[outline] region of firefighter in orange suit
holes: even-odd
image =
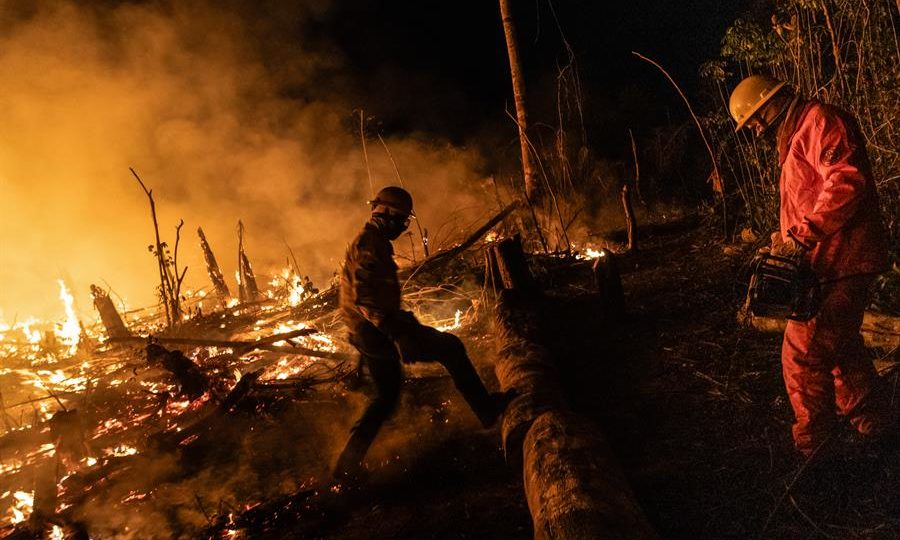
[[[773,235],[773,254],[802,256],[808,262],[822,285],[822,301],[819,313],[807,322],[789,321],[784,336],[782,351],[783,376],[796,420],[792,430],[795,446],[802,455],[809,456],[831,437],[839,413],[863,436],[874,438],[885,436],[890,427],[886,410],[876,399],[877,375],[859,334],[867,299],[867,292],[876,275],[887,268],[887,239],[880,219],[878,198],[863,138],[853,117],[836,107],[797,97],[785,83],[762,75],[745,78],[731,94],[729,108],[739,130],[746,126],[758,134],[775,132],[780,165],[780,231]]]
[[[336,464],[333,475],[339,480],[353,480],[363,472],[363,459],[383,423],[391,414],[398,399],[402,378],[401,362],[435,361],[446,367],[459,391],[485,427],[493,425],[512,397],[509,393],[488,393],[468,357],[460,339],[451,334],[420,324],[411,313],[401,309],[401,292],[391,243],[405,231],[414,215],[412,198],[406,190],[392,186],[381,190],[370,203],[372,208],[371,218],[348,248],[342,270],[340,290],[340,311],[349,331],[350,342],[359,351],[361,364],[367,368],[375,384],[375,395],[351,430],[351,434]]]

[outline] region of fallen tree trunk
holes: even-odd
[[[618,466],[609,446],[596,428],[570,412],[549,411],[535,420],[524,442],[525,490],[534,525],[534,539],[593,539],[616,540],[657,538],[637,502],[625,477]]]
[[[503,444],[509,462],[523,466],[525,493],[534,524],[534,538],[539,539],[563,538],[648,539],[657,537],[636,501],[615,458],[597,428],[571,412],[565,400],[554,360],[543,343],[541,312],[545,301],[530,275],[523,275],[521,269],[528,271],[521,248],[516,249],[514,240],[492,246],[486,257],[489,275],[495,273],[494,284],[502,285],[496,318],[498,355],[494,369],[503,390],[515,389],[518,394],[504,413],[502,425]]]
[[[900,317],[895,317],[888,315],[866,311],[860,332],[867,347],[874,348],[885,348],[890,349],[900,346]],[[770,333],[783,333],[786,327],[787,320],[778,318],[753,316],[748,313],[738,317],[742,322],[761,332]]]

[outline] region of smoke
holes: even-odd
[[[340,263],[345,247],[367,216],[370,187],[353,110],[367,106],[341,83],[342,60],[324,37],[304,34],[304,21],[328,11],[328,4],[320,1],[286,7],[253,2],[175,2],[79,4],[74,2],[32,3],[11,1],[0,4],[0,285],[0,305],[7,316],[61,317],[54,280],[64,275],[71,281],[82,316],[89,315],[88,284],[106,282],[132,306],[154,304],[155,264],[146,247],[154,240],[147,198],[127,169],[132,165],[154,193],[163,239],[174,245],[176,224],[184,218],[178,261],[189,266],[187,286],[208,286],[195,230],[202,226],[229,282],[236,266],[236,221],[241,218],[247,228],[245,244],[257,274],[273,273],[284,266],[289,244],[302,268],[317,283],[327,282]],[[479,184],[480,157],[474,152],[421,136],[393,137],[386,133],[385,140],[407,187],[413,193],[421,223],[445,240],[486,213],[489,197],[470,195]],[[395,170],[382,145],[369,134],[368,151],[374,188],[397,183]]]

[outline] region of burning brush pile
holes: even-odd
[[[209,292],[181,291],[177,325],[170,307],[121,312],[105,290],[91,286],[99,320],[91,325],[78,321],[65,283],[59,283],[66,321],[48,325],[35,320],[0,325],[0,379],[3,433],[0,437],[0,538],[58,538],[237,537],[251,524],[252,509],[265,502],[323,485],[332,457],[363,397],[349,389],[358,383],[357,365],[337,317],[337,288],[333,285],[320,293],[293,269],[275,274],[264,291],[247,274],[239,277],[242,300],[223,296],[215,301],[217,282]],[[400,272],[407,304],[424,323],[446,330],[486,332],[479,310],[484,296],[482,255],[471,247],[508,214],[508,210],[460,244]]]

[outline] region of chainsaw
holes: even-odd
[[[758,253],[751,265],[752,271],[748,294],[750,312],[756,316],[783,318],[803,322],[814,318],[818,312],[821,304],[821,290],[818,280],[807,262],[801,257],[785,257],[773,255],[769,253]]]

